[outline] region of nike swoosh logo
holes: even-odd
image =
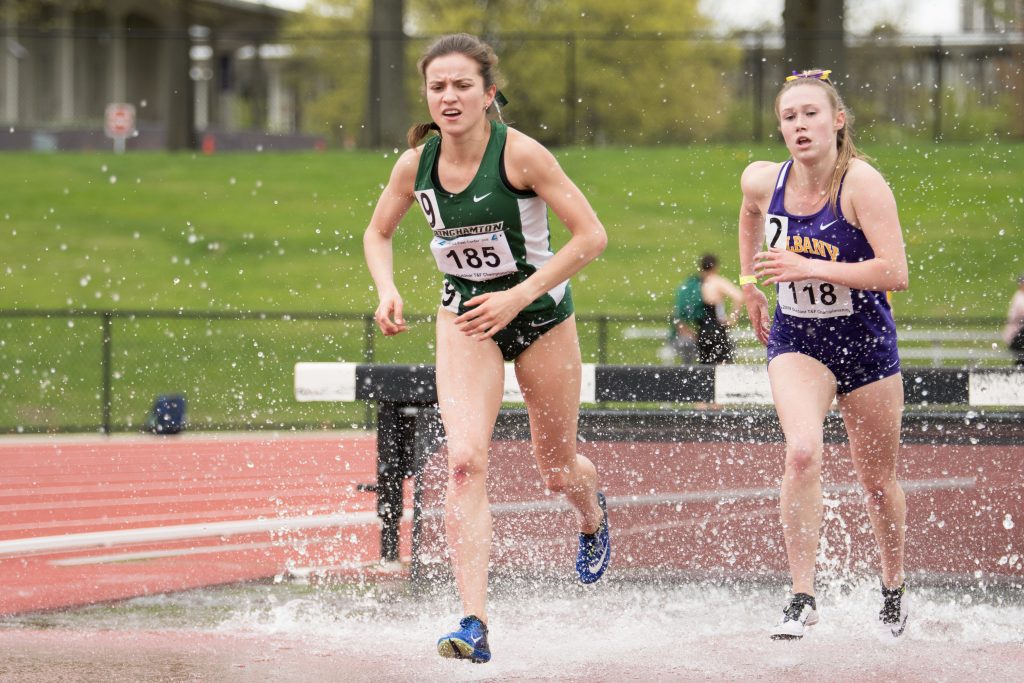
[[[540,322],[530,322],[530,326],[535,327],[540,327],[548,324],[553,322],[557,320],[557,318],[553,318],[548,320]]]
[[[492,194],[494,192],[490,192],[486,194],[478,197],[475,194],[473,197],[473,201],[475,202],[479,202],[481,201]]]
[[[603,547],[601,555],[596,558],[592,562],[588,563],[588,570],[592,573],[596,573],[600,568],[609,550],[609,546],[606,543]]]
[[[838,219],[836,219],[829,223],[819,226],[819,230],[824,230],[826,229],[838,221]]]

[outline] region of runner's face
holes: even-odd
[[[836,153],[836,133],[845,124],[845,112],[834,112],[826,91],[818,86],[807,84],[793,87],[784,93],[779,102],[779,110],[780,130],[791,155],[797,160],[811,161]]]
[[[496,90],[496,86],[485,89],[478,63],[465,55],[456,53],[435,58],[425,70],[426,92],[429,110],[433,121],[439,125],[443,133],[457,133],[471,129],[485,119],[485,111],[492,101]]]

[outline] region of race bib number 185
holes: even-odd
[[[431,250],[439,269],[443,272],[473,281],[485,281],[517,271],[517,266],[503,230],[491,233],[460,237],[453,240],[443,240],[436,237],[431,243]]]

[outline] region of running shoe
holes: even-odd
[[[780,622],[771,632],[771,638],[775,640],[788,640],[799,639],[803,637],[808,627],[817,623],[818,618],[814,596],[804,593],[796,593],[783,611],[783,616]]]
[[[882,586],[883,605],[878,617],[883,628],[891,632],[892,637],[899,637],[905,630],[909,614],[908,605],[908,600],[906,596],[906,584],[905,582],[895,589],[888,589]]]
[[[603,514],[603,519],[597,531],[592,534],[579,534],[579,547],[576,562],[576,569],[581,584],[590,584],[599,580],[609,565],[611,555],[609,526],[605,495],[599,490],[597,496],[598,502]]]
[[[442,657],[460,659],[468,659],[475,663],[484,663],[490,660],[491,654],[487,640],[487,626],[473,614],[462,619],[459,623],[459,629],[440,638],[437,643],[438,652]]]

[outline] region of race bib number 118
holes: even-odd
[[[851,291],[848,287],[818,280],[803,280],[794,282],[783,282],[778,284],[778,305],[784,314],[802,318],[827,318],[848,316],[853,314],[853,308]]]

